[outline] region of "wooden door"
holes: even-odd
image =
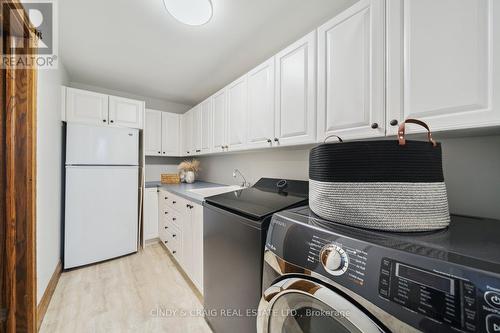
[[[275,137],[275,116],[274,112],[275,80],[275,72],[274,57],[273,57],[249,72],[247,75],[248,89],[246,125],[247,131],[247,143],[249,148],[270,147]]]
[[[36,236],[35,228],[36,215],[36,84],[37,76],[35,68],[0,68],[0,189],[0,260],[0,331],[9,333],[22,332],[35,332],[37,328],[36,319]],[[23,45],[28,46],[29,42],[26,37],[34,39],[33,30],[27,21],[27,14],[19,15],[25,9],[15,1],[1,1],[2,9],[11,8],[19,11],[11,11],[12,15],[0,16],[0,24],[2,31],[0,50],[2,54],[17,55],[11,50],[13,37],[20,39],[24,38]]]
[[[162,117],[161,118],[162,112],[154,110],[146,110],[144,135],[145,139],[145,152],[146,156],[162,156]]]
[[[397,134],[398,123],[407,118],[418,118],[423,120],[435,131],[500,125],[500,3],[496,0],[463,0],[459,1],[439,0],[394,0],[388,2],[387,30],[388,62],[387,82],[388,134]]]
[[[280,52],[275,56],[276,68],[276,91],[275,120],[276,128],[275,130],[277,142],[273,140],[273,144],[286,145],[291,145],[313,143],[316,141],[316,30],[307,35]]]
[[[353,139],[385,136],[385,106],[384,101],[385,87],[384,12],[384,0],[362,0],[357,3],[325,24],[318,28],[318,140],[322,141],[328,136],[333,134],[338,135],[345,139]]]

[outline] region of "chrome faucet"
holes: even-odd
[[[237,178],[238,173],[243,180],[243,182],[241,184],[242,187],[250,187],[250,183],[248,182],[247,181],[243,174],[238,170],[240,169],[234,169],[233,174],[233,178]]]

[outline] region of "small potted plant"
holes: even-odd
[[[194,183],[196,174],[199,172],[200,168],[200,163],[197,159],[194,159],[190,160],[186,160],[179,164],[178,169],[179,169],[181,174],[181,179],[182,177],[182,173],[184,173],[184,179],[186,183]]]

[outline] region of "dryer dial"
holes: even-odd
[[[320,253],[320,261],[326,271],[330,274],[335,276],[339,276],[343,274],[347,271],[348,265],[348,258],[347,254],[341,247],[334,244],[329,244],[324,247]]]

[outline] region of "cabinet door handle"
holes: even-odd
[[[114,120],[110,120],[110,123],[114,123]]]
[[[165,200],[168,200],[168,197],[165,197]]]
[[[174,221],[178,220],[174,217],[174,218],[171,219]]]
[[[394,119],[390,121],[390,125],[393,126],[397,126],[398,124],[398,120],[396,119]]]
[[[278,144],[279,140],[278,138],[274,138],[274,142],[277,142]]]
[[[196,150],[197,153],[201,152],[201,150]]]
[[[271,139],[267,139],[268,144],[269,143],[272,143],[272,140]]]
[[[159,152],[158,150],[158,154],[161,154],[160,150]]]
[[[175,238],[176,236],[176,234],[173,234],[172,237]]]
[[[176,251],[171,252],[174,254],[175,254],[178,252]]]
[[[105,123],[108,121],[105,119],[102,120],[104,124]]]
[[[167,215],[168,213],[168,211],[165,211],[164,214]]]
[[[168,226],[165,226],[164,229],[168,229]]]
[[[372,129],[377,129],[378,127],[378,123],[373,123],[371,126]]]
[[[164,241],[165,244],[169,243],[167,242],[169,241]]]
[[[176,201],[172,201],[173,204],[176,204]]]
[[[166,152],[163,152],[163,154],[166,154]]]

